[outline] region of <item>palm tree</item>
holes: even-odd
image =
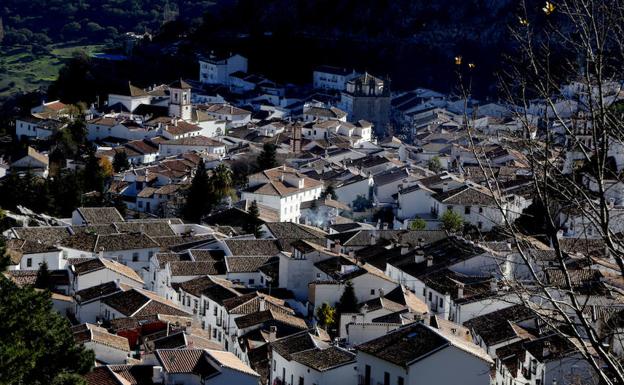
[[[216,197],[220,200],[227,196],[231,196],[233,191],[233,174],[231,170],[223,164],[219,164],[215,169],[213,175],[211,179],[213,190]]]

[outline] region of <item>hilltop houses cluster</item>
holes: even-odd
[[[37,227],[26,222],[4,232],[11,263],[5,275],[19,285],[33,285],[43,263],[50,271],[54,309],[71,320],[74,339],[96,353],[97,367],[84,377],[89,385],[125,384],[402,385],[428,384],[538,385],[587,383],[597,375],[572,344],[558,334],[530,308],[539,299],[520,296],[508,284],[520,279],[526,287],[536,284],[520,256],[516,239],[496,230],[517,219],[533,202],[531,165],[521,139],[537,138],[550,128],[566,147],[566,133],[543,125],[538,116],[553,105],[537,100],[523,113],[533,122],[528,126],[513,113],[518,107],[455,97],[424,88],[400,92],[391,90],[389,80],[341,67],[321,66],[312,73],[312,87],[281,84],[248,70],[247,59],[238,54],[209,54],[198,59],[199,77],[143,88],[131,83],[103,103],[85,110],[87,137],[97,147],[96,156],[112,160],[123,151],[131,166],[114,174],[105,193],[126,204],[126,217],[113,207],[79,207],[71,215]],[[560,236],[569,270],[591,305],[590,319],[607,347],[621,355],[622,285],[612,274],[619,269],[591,227],[573,212],[562,211],[560,221],[566,225]],[[249,171],[246,184],[196,224],[180,220],[187,193],[201,161],[209,171],[222,164],[233,170],[242,164],[252,165],[267,143],[274,146],[279,166]],[[37,148],[76,117],[71,107],[58,101],[43,104],[15,122],[16,135],[30,142],[27,154],[5,166],[7,173],[33,172],[43,178],[50,177],[48,155]],[[546,279],[565,302],[559,283],[564,279],[553,267],[554,248],[528,236],[531,271]],[[575,119],[583,103],[569,103],[579,89],[567,86],[555,106],[565,119]],[[608,191],[614,213],[623,210],[624,191],[616,180]],[[451,212],[465,230],[447,228],[444,217]],[[624,165],[624,152],[613,151],[614,163],[620,172]],[[570,144],[569,168],[574,168],[574,147]],[[345,294],[354,297],[347,310],[343,307]],[[249,222],[257,222],[260,230],[249,233]],[[589,252],[593,263],[580,262]],[[495,177],[496,190],[486,183]]]

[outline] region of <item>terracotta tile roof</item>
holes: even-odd
[[[128,352],[130,351],[129,342],[127,338],[109,333],[106,329],[88,323],[73,327],[72,329],[76,342],[82,344],[89,342],[95,342],[109,347]]]
[[[208,355],[219,365],[222,367],[226,367],[243,373],[248,374],[259,377],[259,374],[245,364],[231,352],[228,352],[216,350],[205,350]]]
[[[224,115],[247,115],[252,113],[248,111],[228,104],[213,104],[209,105],[201,105],[196,107],[200,110],[211,114]]]
[[[200,349],[162,349],[156,351],[156,357],[163,368],[168,374],[183,373],[190,373],[205,377],[219,373],[217,369],[208,362],[205,351]]]
[[[234,320],[238,329],[244,329],[255,325],[262,324],[272,321],[271,324],[279,323],[302,330],[307,330],[308,326],[304,320],[295,316],[272,310],[261,311],[252,313],[238,317]]]
[[[42,226],[40,227],[15,227],[10,230],[19,238],[36,242],[38,241],[50,245],[54,245],[61,240],[67,238],[71,235],[70,227],[66,226]]]
[[[15,239],[9,239],[6,243],[6,252],[9,256],[12,264],[16,265],[20,263],[23,255],[28,254],[34,254],[58,251],[59,252],[61,250],[53,246],[39,242],[29,240]]]
[[[413,363],[428,356],[432,352],[450,346],[454,346],[488,362],[492,362],[487,353],[471,342],[442,335],[439,331],[421,323],[413,323],[405,327],[398,329],[383,336],[357,346],[358,350],[394,364],[407,368]]]
[[[224,250],[217,249],[211,250],[213,249],[190,249],[189,252],[195,261],[223,261],[225,256]]]
[[[194,295],[196,297],[203,295],[219,304],[223,304],[226,300],[239,297],[240,293],[234,288],[227,285],[232,285],[228,281],[215,279],[214,277],[199,277],[179,284],[179,288],[190,294]]]
[[[211,275],[222,275],[226,273],[226,270],[223,261],[173,261],[169,263],[172,276],[188,276]]]
[[[246,239],[225,239],[225,243],[233,256],[274,256],[280,253],[280,248],[278,243],[276,240],[264,239],[254,239],[250,240]]]
[[[115,207],[78,207],[78,212],[87,224],[112,224],[113,222],[117,222],[124,221],[124,219]]]
[[[313,179],[303,174],[292,168],[284,166],[274,168],[249,176],[249,181],[260,181],[260,182],[247,188],[245,192],[267,195],[286,196],[306,190],[322,186],[324,182]],[[303,187],[295,186],[291,185],[287,180],[289,178],[303,179]]]
[[[130,222],[118,222],[114,223],[115,228],[122,233],[139,233],[141,232],[151,237],[154,236],[174,236],[176,235],[168,221],[134,221]]]
[[[176,307],[160,302],[152,300],[146,305],[137,312],[132,315],[135,316],[145,316],[157,314],[163,314],[177,316],[189,316],[189,313]]]
[[[95,258],[72,265],[73,273],[79,276],[103,269],[108,269],[133,280],[140,283],[143,283],[142,278],[131,268],[118,262],[104,258]]]
[[[166,131],[170,133],[175,136],[180,135],[188,134],[188,133],[201,131],[202,129],[200,126],[193,124],[181,120],[177,120],[174,125],[167,125]],[[165,143],[170,143],[169,141]]]
[[[319,349],[317,348],[298,352],[291,355],[291,359],[317,371],[324,371],[348,364],[352,364],[356,362],[356,355],[348,351],[334,346],[324,349]]]
[[[260,268],[268,264],[278,262],[280,257],[262,256],[245,256],[243,257],[226,257],[225,262],[228,272],[231,273],[258,272]]]
[[[174,303],[156,295],[155,293],[144,290],[134,288],[124,292],[117,293],[105,298],[103,302],[126,316],[146,316],[158,314],[163,314],[177,316],[190,316],[190,314],[180,309]]]
[[[2,273],[4,275],[18,286],[20,287],[27,286],[31,286],[35,284],[38,272],[38,270],[9,270]],[[50,275],[53,285],[58,286],[64,286],[69,285],[69,279],[67,270],[51,270]]]
[[[275,351],[287,360],[292,360],[292,355],[293,355],[299,352],[317,348],[318,347],[328,347],[329,345],[322,341],[317,337],[313,335],[308,331],[299,333],[283,338],[279,339],[271,343],[271,349]]]
[[[133,250],[153,248],[159,248],[159,245],[154,240],[144,233],[126,233],[122,234],[98,235],[94,251],[112,251]]]
[[[158,261],[159,267],[161,269],[165,268],[165,267],[168,262],[183,261],[182,260],[190,261],[190,257],[185,253],[157,253],[154,257]]]
[[[122,290],[117,285],[115,282],[108,282],[93,286],[86,289],[80,290],[75,293],[74,297],[79,304],[83,304],[95,299],[113,294],[118,292]]]
[[[463,324],[477,335],[489,346],[515,338],[517,335],[511,324],[535,318],[533,311],[521,305],[515,305],[471,319]]]
[[[265,309],[278,311],[293,315],[295,311],[287,307],[285,301],[259,292],[245,294],[223,300],[223,305],[230,314],[248,314],[260,311],[263,302]]]
[[[152,385],[153,375],[153,365],[109,365],[109,369],[125,380],[131,385]]]
[[[100,366],[95,368],[91,371],[83,376],[85,379],[88,385],[131,385],[129,382],[119,375],[115,373],[107,366]]]
[[[496,198],[488,191],[467,186],[461,186],[463,187],[432,195],[433,198],[446,204],[469,205],[487,206],[496,204]]]
[[[217,140],[200,135],[195,135],[197,136],[186,137],[178,139],[171,140],[161,143],[161,145],[167,145],[190,146],[216,147],[226,146],[225,144]]]

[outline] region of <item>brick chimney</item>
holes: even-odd
[[[464,296],[464,286],[466,286],[462,283],[459,283],[457,286],[457,299],[462,299]]]
[[[341,252],[341,244],[340,240],[336,240],[333,245],[332,247],[332,251],[337,254],[340,254]]]

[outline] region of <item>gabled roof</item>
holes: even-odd
[[[189,276],[212,275],[222,275],[226,273],[226,268],[223,261],[171,261],[169,264],[172,276]]]
[[[496,204],[496,199],[490,192],[483,189],[467,186],[461,186],[463,187],[432,195],[432,197],[440,202],[447,204],[470,205],[476,205],[483,206]]]
[[[129,352],[130,348],[128,339],[124,337],[109,333],[106,329],[89,323],[82,324],[72,327],[73,336],[75,341],[80,344],[84,344],[90,342],[94,342],[109,347],[127,352]]]
[[[156,357],[163,369],[169,374],[184,373],[194,374],[202,377],[202,378],[219,373],[218,369],[216,368],[208,362],[205,351],[201,349],[160,349],[156,351]]]
[[[319,346],[324,347],[328,347],[329,345],[318,337],[310,333],[310,331],[304,331],[275,341],[271,343],[271,348],[287,360],[292,360],[292,355],[298,352],[314,349]]]
[[[248,314],[260,311],[263,305],[265,309],[268,309],[278,311],[290,314],[294,314],[294,310],[286,307],[286,301],[258,292],[250,293],[223,300],[223,305],[230,314]]]
[[[78,213],[84,220],[88,224],[111,224],[115,222],[123,222],[124,219],[115,207],[79,207],[77,209]]]
[[[356,361],[356,355],[346,350],[336,346],[332,346],[325,349],[316,348],[295,353],[291,355],[292,360],[304,365],[317,371],[323,372],[338,367],[349,364],[354,364]]]
[[[71,236],[70,227],[66,226],[42,226],[40,227],[14,227],[10,230],[15,234],[17,238],[31,241],[44,243],[50,245],[54,245],[61,240]]]
[[[190,316],[189,313],[179,308],[176,304],[161,297],[152,292],[145,290],[134,288],[127,291],[117,293],[105,298],[103,302],[125,316],[144,316],[158,314],[162,314],[178,316]]]
[[[491,346],[501,342],[510,340],[517,337],[517,333],[512,326],[513,323],[524,321],[535,318],[535,315],[532,310],[521,305],[516,305],[483,315],[472,319],[464,323],[467,328],[471,329],[474,334],[479,336],[484,341],[486,345]]]
[[[279,245],[276,240],[266,239],[226,239],[224,241],[233,256],[274,256],[280,253],[280,249]]]
[[[190,146],[216,147],[226,146],[225,144],[217,140],[200,135],[195,136],[187,137],[166,141],[161,143],[161,145],[167,145]]]
[[[110,270],[142,284],[143,282],[142,278],[131,268],[115,261],[100,257],[91,259],[72,265],[73,273],[79,276],[104,269]]]
[[[268,256],[239,256],[235,257],[226,257],[225,262],[228,273],[245,273],[258,272],[260,268],[268,264],[274,263],[278,263],[279,259],[278,257]]]
[[[106,366],[98,366],[88,373],[83,376],[86,381],[88,385],[132,385],[131,383],[118,374],[112,371],[110,367]]]
[[[286,196],[305,190],[322,186],[323,182],[311,178],[290,167],[281,166],[271,169],[265,170],[259,173],[254,174],[249,177],[249,181],[259,181],[245,190],[245,192],[265,195]],[[291,178],[303,181],[303,187],[295,186],[287,181]]]
[[[407,326],[391,332],[383,336],[357,346],[357,350],[391,363],[400,366],[407,368],[414,363],[442,349],[453,346],[469,354],[479,358],[491,364],[492,361],[485,351],[470,342],[463,340],[452,338],[427,325],[420,323],[412,323]]]
[[[199,298],[202,294],[203,295],[220,304],[226,299],[235,297],[240,295],[233,287],[226,286],[228,281],[222,282],[211,277],[203,276],[180,283],[178,287],[185,292]]]
[[[111,281],[94,286],[84,289],[75,292],[74,297],[79,304],[86,303],[98,298],[108,296],[123,290],[114,283],[116,282]]]
[[[270,309],[244,315],[235,319],[235,322],[238,329],[245,329],[260,324],[270,323],[271,324],[282,324],[302,330],[307,330],[307,323],[302,319],[293,315],[288,314]]]

